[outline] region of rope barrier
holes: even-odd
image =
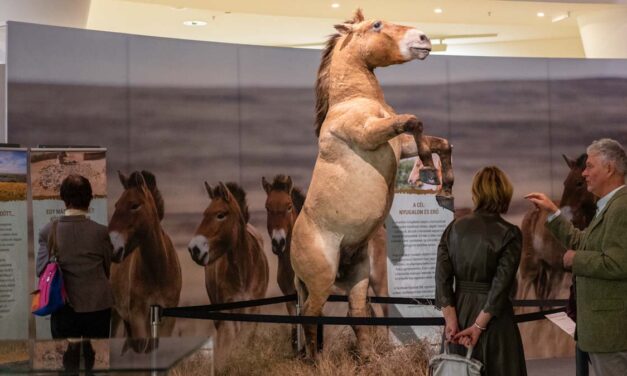
[[[257,322],[283,324],[338,325],[402,326],[431,326],[444,325],[444,319],[440,317],[372,317],[302,316],[256,314],[230,313],[220,311],[268,305],[296,301],[296,294],[284,296],[237,302],[197,306],[162,308],[161,312],[162,316],[183,318],[204,319],[224,321]],[[522,300],[513,302],[514,306],[527,307],[560,307],[554,309],[516,315],[514,320],[519,323],[543,319],[545,315],[565,311],[566,300]],[[370,303],[389,304],[422,305],[434,305],[434,299],[383,297],[369,297]],[[331,295],[327,301],[334,302],[347,302],[347,296],[337,295]]]

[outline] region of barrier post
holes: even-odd
[[[150,309],[151,334],[151,338],[155,339],[158,338],[158,331],[161,320],[161,307],[157,305],[152,305]]]

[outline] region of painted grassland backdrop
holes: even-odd
[[[15,23],[8,24],[7,72],[8,90],[8,141],[32,147],[39,144],[96,145],[107,148],[109,216],[122,189],[115,171],[150,170],[155,174],[165,200],[164,228],[173,237],[184,271],[181,305],[208,304],[202,268],[193,263],[185,249],[209,201],[202,182],[237,181],[247,190],[252,222],[264,235],[271,275],[268,297],[281,294],[275,282],[276,263],[265,228],[265,194],[260,183],[262,175],[269,179],[280,173],[291,175],[296,184],[306,190],[318,149],[313,128],[315,98],[313,88],[321,51],[261,47],[185,41]],[[456,178],[454,189],[457,208],[471,207],[470,186],[473,173],[484,165],[497,165],[508,173],[516,188],[508,218],[518,225],[530,205],[521,198],[530,191],[540,190],[558,200],[567,168],[560,154],[576,157],[594,138],[609,137],[627,143],[627,60],[528,59],[433,56],[426,60],[377,70],[387,101],[400,113],[414,113],[424,121],[426,133],[448,138],[454,146],[453,161]],[[188,335],[211,331],[211,325],[204,321],[180,320],[175,334]],[[269,312],[284,312],[283,305],[267,308]],[[358,179],[353,184],[369,184]]]

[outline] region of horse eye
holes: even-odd
[[[226,214],[224,213],[218,213],[216,217],[219,220],[224,220],[226,218]]]
[[[380,30],[382,25],[381,21],[378,21],[373,24],[373,28],[375,31],[379,31]]]
[[[288,213],[292,211],[293,207],[291,206],[290,205],[287,209],[287,211]]]
[[[137,204],[133,204],[131,207],[131,210],[136,211],[134,210],[138,210],[141,206],[141,204],[135,203]]]

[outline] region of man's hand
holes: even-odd
[[[546,211],[550,213],[555,213],[559,209],[545,194],[536,192],[528,193],[524,198],[530,201],[538,208]]]
[[[564,269],[568,270],[569,272],[572,268],[573,262],[576,252],[573,250],[567,250],[563,256],[563,263]]]

